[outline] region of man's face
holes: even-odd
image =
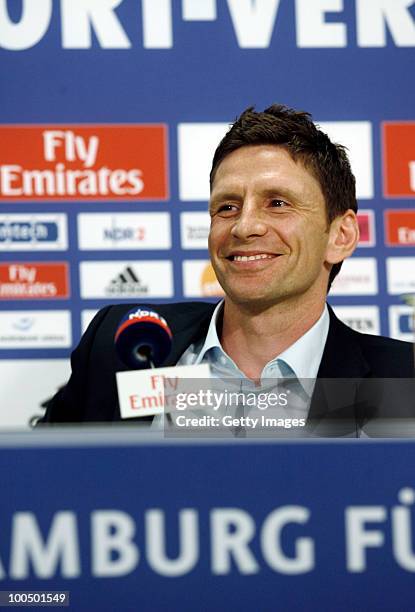
[[[284,148],[272,145],[243,146],[225,157],[217,169],[212,188],[210,203],[211,225],[209,240],[209,247],[213,268],[229,300],[238,304],[257,304],[262,308],[296,297],[302,297],[309,293],[323,298],[326,293],[329,267],[326,262],[329,234],[325,202],[319,183],[300,161],[295,162]]]

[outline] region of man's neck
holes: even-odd
[[[257,311],[251,307],[245,307],[225,299],[223,318],[223,324],[221,338],[221,343],[224,350],[232,359],[243,373],[249,378],[256,381],[260,380],[262,370],[267,363],[292,345],[308,331],[318,320],[323,313],[325,302],[314,304],[310,309],[290,303],[276,304],[267,309]]]

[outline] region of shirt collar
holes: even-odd
[[[224,352],[221,346],[219,338],[217,332],[217,325],[219,317],[222,313],[223,306],[224,304],[224,300],[221,300],[217,305],[212,315],[206,337],[201,349],[198,355],[195,363],[197,364],[201,363],[205,355],[210,349],[217,348]]]
[[[318,320],[305,334],[279,355],[272,360],[265,366],[264,370],[274,363],[278,360],[285,362],[293,372],[298,379],[312,379],[316,378],[323,353],[328,333],[330,319],[327,305],[325,305],[323,312]],[[195,363],[197,364],[201,363],[207,352],[211,349],[219,349],[222,354],[226,355],[223,350],[217,332],[217,323],[223,309],[224,299],[216,307],[212,315],[207,334],[204,342],[197,356]]]
[[[277,358],[283,361],[291,367],[298,379],[316,379],[328,333],[330,320],[327,304],[325,306],[323,312],[317,322],[302,336],[282,353]]]

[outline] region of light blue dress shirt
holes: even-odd
[[[241,392],[267,392],[279,385],[280,390],[288,390],[291,399],[287,407],[273,410],[273,416],[283,418],[307,418],[312,393],[325,346],[329,328],[329,313],[326,305],[317,322],[300,338],[279,355],[276,356],[266,364],[262,371],[259,385],[247,378],[244,374],[222,348],[217,331],[217,325],[223,306],[223,299],[216,307],[213,313],[205,339],[189,346],[178,361],[176,365],[197,365],[203,363],[210,364],[212,378],[219,378],[231,384],[234,390]],[[160,415],[152,421],[155,428],[161,427],[164,422],[164,416]]]
[[[317,322],[300,338],[284,351],[266,364],[261,374],[261,379],[287,377],[290,373],[300,379],[315,379],[317,375],[329,329],[329,315],[327,305],[325,305],[323,312]],[[226,354],[221,345],[217,332],[217,322],[224,303],[223,299],[216,307],[213,313],[205,340],[189,346],[176,365],[191,365],[203,363],[209,363],[213,371],[217,370],[218,374],[230,377],[246,378],[231,358]]]

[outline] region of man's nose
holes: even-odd
[[[241,240],[245,240],[251,237],[260,236],[264,235],[267,230],[267,226],[260,210],[253,206],[247,205],[244,204],[239,215],[234,224],[231,230],[231,234],[232,236]]]

